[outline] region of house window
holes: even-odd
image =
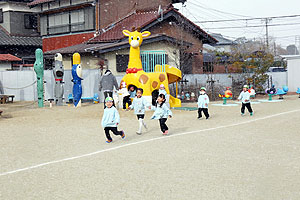
[[[126,72],[126,70],[128,66],[129,59],[129,55],[116,55],[116,62],[117,72]]]
[[[24,23],[25,29],[33,29],[37,28],[37,17],[35,15],[29,14],[25,14],[24,17]]]
[[[163,65],[163,66],[168,63],[168,56],[165,51],[142,51],[141,54],[141,60],[144,72],[154,72],[155,70],[155,66],[158,65]],[[165,71],[165,69],[163,68],[160,70]]]
[[[49,16],[48,21],[49,19],[49,34],[66,33],[70,31],[69,26],[69,13],[64,13],[60,14],[57,14]]]
[[[0,9],[0,23],[3,23],[3,9]]]
[[[93,7],[89,7],[83,9],[71,11],[63,12],[65,13],[54,14],[46,16],[42,16],[41,19],[41,34],[44,35],[49,35],[65,33],[84,31],[93,30],[95,29],[95,11]]]
[[[212,62],[204,62],[203,65],[203,72],[213,72],[214,71],[214,67]]]
[[[84,24],[85,24],[84,15],[84,10],[75,10],[77,11],[73,11],[69,14],[71,14],[71,30],[72,32],[84,30],[85,29]]]

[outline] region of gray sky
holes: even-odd
[[[209,21],[213,20],[236,19],[266,17],[293,15],[300,15],[300,4],[300,0],[187,0],[184,8],[180,3],[175,6],[180,9],[180,11],[192,21]],[[248,26],[258,26],[266,24],[261,20],[245,20],[241,21],[200,23],[196,24],[208,32],[220,33],[230,39],[234,39],[238,37],[255,38],[265,38],[266,31],[265,27],[245,27]],[[299,23],[296,25],[272,26],[268,28],[270,37],[275,37],[275,42],[285,48],[288,44],[295,44],[296,35],[298,35],[299,41],[297,39],[297,46],[300,47],[300,16],[299,17],[289,18],[284,18],[272,19],[269,23],[270,25],[281,24],[290,24]],[[241,28],[223,28],[225,27],[243,27]]]

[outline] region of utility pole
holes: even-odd
[[[264,21],[265,21],[266,33],[266,44],[267,52],[269,49],[269,42],[268,27],[268,23],[272,20],[269,18],[265,18]]]
[[[296,35],[295,38],[295,55],[297,55],[297,48],[298,50],[298,54],[300,50],[300,35]]]

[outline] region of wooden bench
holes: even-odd
[[[13,103],[13,100],[15,96],[13,95],[8,95],[0,94],[0,103],[2,104],[9,103]]]

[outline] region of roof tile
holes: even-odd
[[[0,54],[0,61],[21,61],[23,60],[19,58],[10,54]]]
[[[122,39],[125,38],[125,37],[122,32],[125,29],[130,30],[133,26],[135,27],[139,27],[143,28],[150,24],[159,18],[160,16],[157,11],[137,11],[132,13],[115,23],[107,27],[104,32],[90,40],[89,43],[105,42],[112,41],[117,41]],[[167,13],[172,12],[176,15],[178,15],[183,18],[194,27],[195,27],[196,30],[202,34],[204,38],[205,38],[213,43],[217,42],[218,41],[203,30],[198,26],[182,15],[182,14],[172,7],[171,7],[167,9],[166,9],[163,14],[164,15],[169,14]]]
[[[39,37],[28,37],[12,36],[7,33],[5,29],[1,26],[0,27],[0,46],[8,46],[13,45],[20,46],[18,45],[25,46],[42,46],[42,39]]]

